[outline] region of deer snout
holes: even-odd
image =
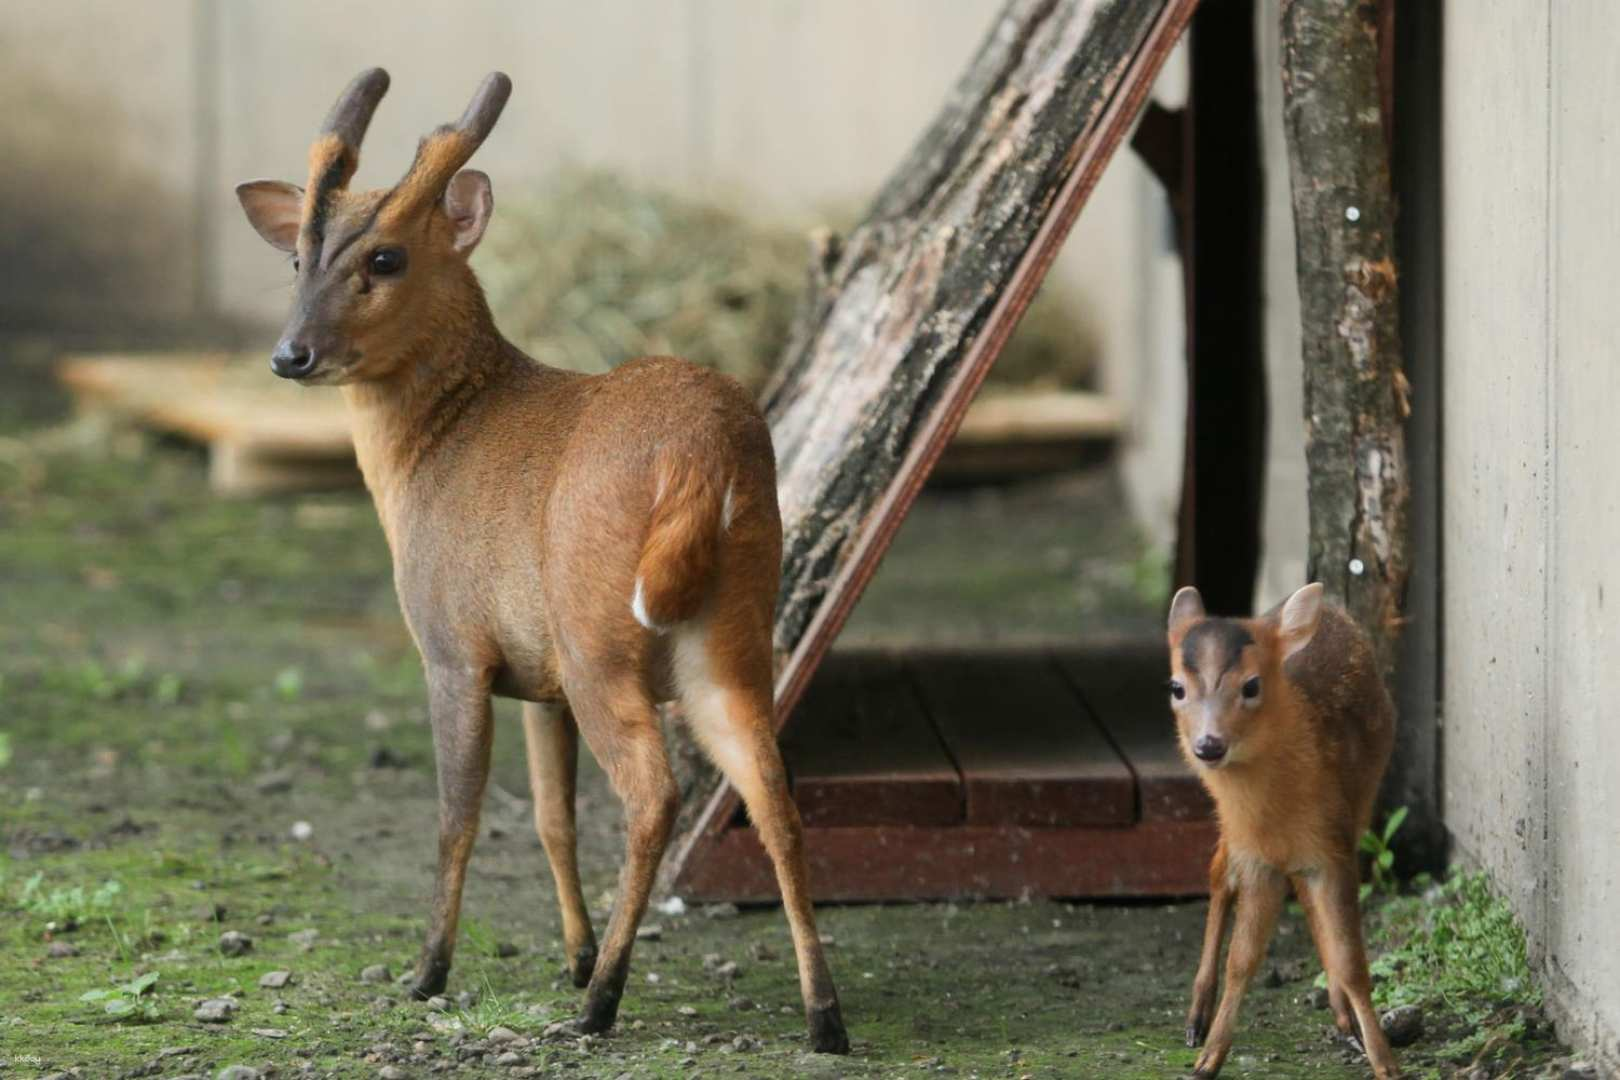
[[[1224,758],[1228,749],[1226,741],[1218,736],[1205,734],[1201,736],[1194,742],[1193,753],[1200,760],[1207,763],[1215,763]]]
[[[270,364],[274,375],[290,379],[303,379],[315,370],[317,357],[314,349],[307,344],[283,339],[272,353]]]

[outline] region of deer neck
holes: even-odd
[[[454,317],[405,349],[401,361],[386,377],[342,386],[350,411],[357,459],[392,548],[410,480],[455,431],[484,394],[521,361],[521,354],[499,334],[482,294],[474,282],[471,297],[450,312]]]

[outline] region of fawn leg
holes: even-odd
[[[1342,985],[1334,977],[1334,973],[1327,968],[1325,938],[1325,929],[1320,912],[1305,878],[1301,876],[1295,876],[1291,880],[1296,896],[1304,910],[1311,935],[1319,956],[1323,958],[1324,970],[1327,977],[1329,1001],[1335,1024],[1339,1031],[1359,1042],[1360,1038],[1354,1015],[1351,1011]]]
[[[1371,1001],[1371,981],[1363,938],[1358,895],[1358,878],[1353,857],[1325,868],[1306,883],[1320,912],[1323,926],[1322,958],[1330,980],[1342,986],[1358,1025],[1362,1044],[1378,1080],[1391,1080],[1399,1076],[1399,1068]]]
[[[575,987],[587,986],[596,963],[597,945],[582,892],[577,859],[575,800],[578,757],[578,731],[565,706],[524,702],[523,719],[536,830],[546,852],[556,886],[569,970]]]
[[[1286,879],[1268,869],[1247,866],[1234,884],[1236,892],[1236,915],[1227,959],[1224,990],[1207,1042],[1195,1065],[1194,1076],[1216,1077],[1230,1050],[1238,1012],[1248,985],[1264,957],[1286,895]]]
[[[815,922],[804,851],[802,827],[775,736],[768,653],[761,665],[743,665],[725,649],[711,649],[703,627],[678,630],[675,648],[677,679],[684,714],[694,735],[742,797],[775,870],[794,945],[811,1044],[815,1052],[845,1054],[851,1049],[839,1002]]]
[[[669,765],[655,709],[644,688],[637,681],[625,679],[610,687],[568,688],[568,696],[582,734],[606,772],[627,814],[626,858],[621,870],[616,901],[576,1027],[583,1033],[599,1033],[614,1023],[627,977],[636,930],[645,911],[654,880],[678,812],[678,790]]]
[[[1223,838],[1217,844],[1210,868],[1210,902],[1200,960],[1193,988],[1192,1002],[1186,1020],[1186,1044],[1190,1047],[1200,1046],[1207,1036],[1215,1004],[1221,948],[1231,912],[1233,893],[1229,876],[1226,844]]]
[[[429,667],[427,674],[439,796],[438,862],[428,931],[411,994],[420,1000],[441,993],[446,984],[454,950],[466,869],[475,843],[489,767],[492,735],[488,677],[483,673]]]

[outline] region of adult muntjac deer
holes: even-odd
[[[1291,883],[1302,905],[1328,980],[1330,1000],[1339,1029],[1360,1038],[1379,1080],[1396,1078],[1398,1067],[1371,1001],[1371,985],[1359,912],[1358,840],[1367,828],[1395,737],[1395,713],[1366,635],[1343,610],[1323,603],[1323,586],[1311,583],[1263,617],[1242,620],[1207,617],[1198,590],[1186,586],[1175,595],[1169,615],[1170,697],[1183,751],[1215,801],[1222,834],[1210,868],[1211,901],[1186,1032],[1189,1047],[1205,1042],[1193,1075],[1215,1077],[1230,1050],[1241,1000],[1264,955]],[[1235,921],[1219,1010],[1214,1007],[1222,938],[1235,905]]]
[[[557,883],[570,971],[587,993],[578,1024],[585,1033],[605,1030],[615,1020],[638,927],[677,812],[677,794],[654,704],[677,699],[696,739],[741,793],[775,866],[794,943],[811,1040],[817,1051],[846,1052],[849,1044],[810,905],[801,829],[773,732],[771,633],[782,543],[771,441],[761,414],[739,384],[672,357],[634,360],[605,375],[586,376],[539,365],[501,337],[468,260],[492,214],[490,179],[463,167],[491,130],[511,91],[504,73],[487,76],[459,122],[425,136],[405,177],[390,190],[349,192],[362,137],[390,79],[376,68],[357,77],[340,97],[310,151],[308,187],[254,180],[236,189],[249,221],[271,245],[292,255],[296,278],[291,316],[270,361],[275,374],[304,384],[339,385],[350,407],[358,459],[393,555],[398,598],[426,671],[439,786],[439,856],[431,917],[413,991],[424,998],[444,989],[492,753],[491,693],[521,699],[537,828]],[[574,792],[578,734],[598,758],[626,810],[628,848],[599,959],[576,868]]]

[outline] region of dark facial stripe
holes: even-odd
[[[348,155],[346,151],[335,154],[327,165],[315,187],[312,197],[312,206],[309,219],[306,225],[311,237],[310,259],[312,264],[319,264],[325,233],[326,222],[331,207],[332,195],[343,183]]]
[[[1182,640],[1182,664],[1189,670],[1198,670],[1198,656],[1209,646],[1217,660],[1217,670],[1205,674],[1218,676],[1236,665],[1244,647],[1253,644],[1253,637],[1244,626],[1232,620],[1210,617],[1194,625]]]

